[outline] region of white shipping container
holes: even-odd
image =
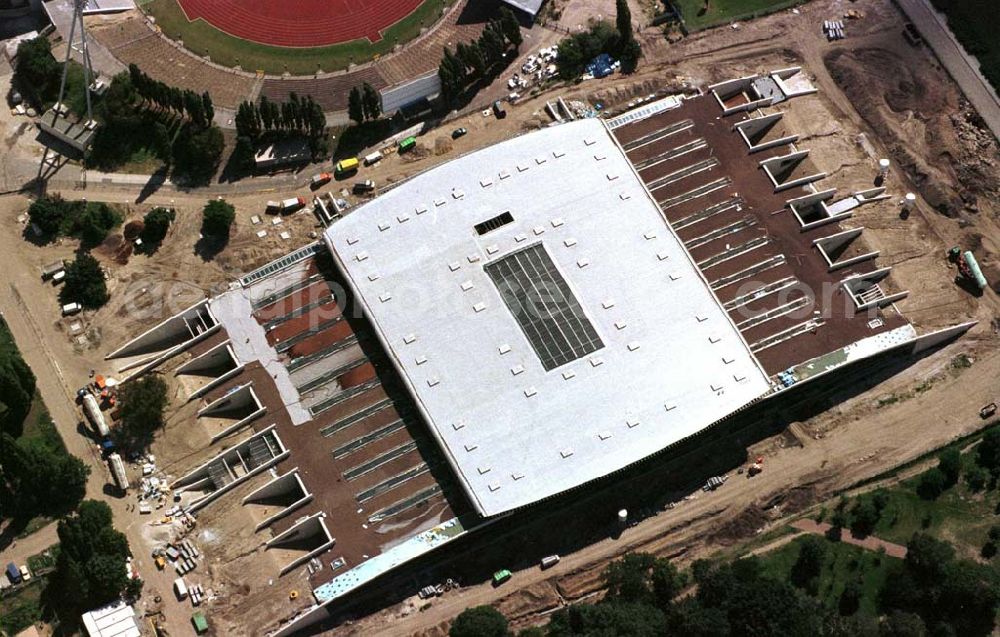
[[[179,599],[183,599],[187,596],[188,592],[187,587],[183,579],[179,577],[175,580],[174,585],[175,590],[177,595]]]
[[[383,158],[381,152],[377,151],[369,154],[364,157],[364,163],[369,166],[378,162]]]

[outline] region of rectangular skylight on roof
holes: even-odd
[[[534,244],[488,264],[484,267],[546,370],[551,370],[601,349],[604,345],[561,274],[541,244]]]
[[[505,212],[486,220],[476,224],[474,227],[478,235],[483,235],[506,225],[514,221],[512,214],[508,211]]]

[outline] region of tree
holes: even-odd
[[[647,604],[614,601],[601,603],[594,605],[574,605],[554,613],[548,627],[548,637],[576,637],[580,636],[623,637],[659,637],[665,634],[666,618],[664,612]]]
[[[68,209],[67,203],[58,195],[42,197],[32,202],[28,210],[29,220],[39,228],[44,235],[55,237],[61,232],[65,221]]]
[[[21,435],[23,422],[30,411],[35,391],[36,379],[32,371],[22,357],[5,322],[0,317],[0,432],[5,432],[16,438]]]
[[[60,550],[52,582],[54,598],[59,600],[58,612],[64,617],[78,616],[84,610],[105,604],[119,597],[129,586],[125,562],[130,553],[125,536],[113,528],[110,508],[103,502],[88,500],[81,503],[76,515],[64,518],[58,524],[57,531],[60,542]]]
[[[686,598],[673,605],[668,612],[667,621],[667,635],[674,635],[688,637],[717,637],[730,634],[730,629],[727,614],[718,608],[707,608],[693,598]]]
[[[607,588],[607,599],[620,601],[649,603],[651,599],[651,592],[649,584],[649,574],[653,566],[655,559],[652,555],[645,553],[627,553],[622,559],[609,563],[601,576]]]
[[[228,237],[230,228],[235,220],[235,207],[224,200],[220,199],[216,199],[208,202],[203,209],[203,216],[202,233],[209,236],[218,237]]]
[[[170,225],[175,218],[175,214],[174,210],[161,207],[156,207],[144,216],[143,221],[143,229],[139,236],[145,245],[152,246],[159,245],[165,237]]]
[[[915,533],[907,544],[907,553],[904,563],[908,571],[915,575],[921,582],[932,582],[939,581],[943,578],[945,569],[954,558],[954,550],[948,543],[922,533]]]
[[[806,590],[812,594],[816,594],[818,579],[826,558],[826,546],[823,540],[815,536],[808,536],[799,541],[800,551],[790,573],[790,581],[796,586]]]
[[[660,609],[669,607],[686,586],[688,582],[686,574],[680,573],[674,564],[667,559],[657,558],[652,567],[650,578],[653,596]]]
[[[98,261],[88,253],[79,253],[76,260],[67,265],[64,282],[60,295],[60,301],[64,304],[76,302],[89,309],[95,309],[104,305],[109,297],[103,271]]]
[[[980,466],[976,465],[969,468],[965,473],[965,481],[969,490],[975,493],[982,491],[986,486],[989,479],[989,474]]]
[[[917,492],[923,499],[930,500],[936,499],[945,490],[947,479],[944,473],[937,466],[927,471],[921,475],[917,487]]]
[[[857,537],[865,537],[871,534],[879,520],[879,511],[873,501],[869,498],[860,498],[852,510],[851,533]]]
[[[210,94],[206,91],[201,95],[202,102],[202,106],[207,123],[212,123],[215,114],[214,107]]]
[[[168,402],[167,385],[160,375],[150,374],[123,384],[119,390],[120,413],[121,425],[116,433],[122,446],[138,450],[143,449],[151,443],[155,432],[163,426],[163,412]]]
[[[633,31],[631,12],[627,0],[616,0],[616,27],[619,37],[619,47],[623,50],[626,45],[635,39]]]
[[[365,82],[362,87],[362,94],[363,108],[366,118],[370,120],[377,120],[382,114],[381,98],[379,94],[369,83]]]
[[[232,157],[237,166],[244,170],[252,170],[255,166],[255,152],[253,144],[250,137],[244,136],[238,136]]]
[[[192,90],[187,90],[183,92],[184,109],[197,127],[204,127],[206,124],[204,105],[200,96]]]
[[[505,49],[505,43],[502,35],[492,28],[485,28],[478,41],[479,47],[483,53],[488,68],[491,68],[502,60]]]
[[[961,470],[961,453],[959,449],[953,447],[946,450],[939,455],[938,462],[938,466],[945,478],[945,488],[949,488],[957,484]]]
[[[348,105],[348,112],[349,118],[357,124],[361,124],[365,120],[364,103],[360,89],[356,86],[351,89],[349,94]]]
[[[73,510],[85,496],[87,478],[91,470],[80,459],[50,445],[42,439],[33,437],[16,440],[7,433],[0,433],[0,495],[5,504],[3,516],[28,518],[38,515],[60,515]]]
[[[491,606],[484,605],[466,609],[456,617],[449,630],[449,637],[505,637],[509,634],[508,623],[504,615]]]
[[[18,46],[13,84],[38,107],[42,106],[43,102],[56,99],[60,80],[62,67],[52,54],[50,41],[45,36],[19,42]]]
[[[518,20],[512,10],[505,6],[500,9],[499,16],[500,23],[505,37],[516,49],[522,44],[523,38]]]
[[[987,431],[984,435],[977,449],[977,463],[996,477],[1000,474],[1000,427],[994,427]]]
[[[883,637],[924,637],[926,634],[926,626],[918,614],[895,611],[888,615],[881,628],[880,635]]]
[[[211,180],[220,161],[224,145],[224,139],[221,131],[217,126],[213,125],[203,128],[189,125],[184,127],[178,136],[174,148],[174,155],[177,167],[192,180],[197,183],[206,183]]]
[[[73,233],[79,236],[84,246],[94,246],[100,244],[106,237],[110,230],[120,223],[122,219],[121,215],[104,202],[86,202],[81,213],[77,214],[73,222]]]
[[[848,580],[845,584],[844,588],[838,601],[838,611],[840,615],[845,616],[853,615],[859,610],[863,589],[861,581],[856,577]]]

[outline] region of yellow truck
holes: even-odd
[[[359,166],[359,160],[355,157],[339,160],[335,166],[335,175],[340,176],[356,171]]]

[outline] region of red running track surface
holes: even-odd
[[[233,36],[263,44],[290,47],[306,47],[331,45],[362,38],[375,42],[381,39],[381,31],[413,12],[425,0],[177,0],[189,20],[202,19],[213,26]]]

